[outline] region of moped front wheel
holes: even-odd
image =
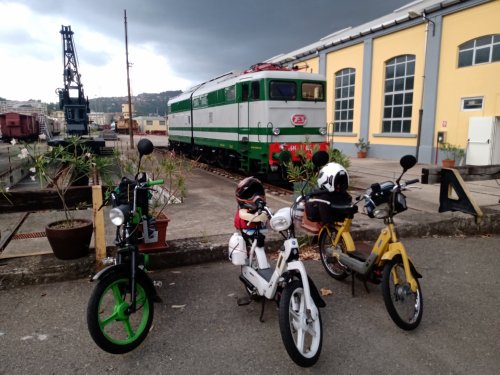
[[[329,275],[337,280],[342,280],[346,278],[349,274],[347,268],[341,264],[339,262],[337,258],[333,256],[334,242],[337,232],[334,228],[330,228],[330,230],[323,230],[320,235],[318,241],[318,245],[320,254],[320,258],[323,265],[325,269]],[[338,250],[343,253],[346,253],[347,247],[343,238],[341,238],[337,246]]]
[[[105,277],[99,281],[90,298],[87,310],[87,321],[89,333],[97,345],[105,351],[114,354],[122,354],[133,350],[141,344],[148,334],[153,321],[154,309],[153,297],[148,288],[147,281],[142,277],[138,277],[135,284],[136,296],[136,310],[131,313],[131,284],[128,275],[124,272],[116,272]]]
[[[279,308],[279,322],[282,339],[285,347],[289,355],[296,364],[303,367],[309,367],[315,364],[319,358],[322,346],[322,325],[321,316],[319,310],[317,319],[312,320],[306,308],[305,297],[302,281],[296,280],[288,284],[284,289],[281,298]]]
[[[417,288],[416,292],[412,292],[404,271],[403,262],[401,256],[396,256],[390,261],[386,263],[384,267],[381,287],[386,308],[392,319],[399,328],[406,330],[413,330],[418,326],[422,318],[423,310],[423,300],[421,288],[417,278],[415,278],[417,284]]]

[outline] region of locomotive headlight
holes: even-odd
[[[278,128],[273,128],[272,132],[274,136],[278,136],[280,133],[280,129]]]
[[[321,135],[323,136],[326,135],[327,131],[326,128],[323,127],[319,129],[320,136]]]

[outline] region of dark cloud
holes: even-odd
[[[147,43],[154,46],[158,53],[167,57],[176,75],[194,82],[200,82],[231,70],[243,69],[253,64],[282,53],[286,53],[312,43],[329,34],[349,26],[356,26],[380,17],[410,2],[406,0],[354,0],[348,1],[320,0],[299,1],[295,0],[255,0],[251,1],[225,0],[210,1],[204,0],[135,0],[113,1],[92,0],[80,1],[73,0],[55,1],[20,0],[36,12],[67,17],[68,21],[73,23],[72,29],[77,33],[78,24],[115,38],[118,43],[124,43],[124,9],[127,9],[129,45]]]

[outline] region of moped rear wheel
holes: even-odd
[[[333,243],[337,234],[337,232],[334,228],[330,228],[330,230],[323,230],[320,235],[318,241],[318,245],[320,254],[320,258],[323,265],[328,274],[332,277],[338,280],[342,280],[346,278],[349,274],[347,268],[341,264],[339,262],[337,258],[333,256],[333,251],[334,247]],[[342,252],[342,253],[346,253],[347,247],[343,238],[341,238],[337,246],[338,250]]]
[[[399,328],[406,330],[413,330],[418,326],[421,320],[423,312],[423,299],[420,285],[417,278],[415,279],[417,283],[417,289],[415,293],[411,291],[410,286],[406,278],[403,264],[401,256],[396,256],[390,261],[386,263],[384,267],[381,287],[386,308],[392,319]]]
[[[136,278],[136,311],[132,313],[128,310],[131,305],[131,294],[130,281],[127,274],[123,272],[117,272],[109,275],[99,281],[90,298],[87,310],[87,322],[90,335],[98,346],[105,351],[114,354],[122,354],[133,350],[141,344],[149,332],[153,320],[154,312],[153,298],[147,286],[147,281],[140,277]]]
[[[312,320],[308,314],[306,307],[304,291],[302,281],[296,280],[290,283],[284,288],[279,307],[279,322],[282,339],[285,347],[289,355],[296,364],[303,367],[309,367],[315,364],[319,358],[322,346],[322,324],[320,312],[318,308],[318,316],[316,320]]]

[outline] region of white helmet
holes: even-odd
[[[324,189],[330,192],[345,192],[349,185],[349,178],[348,174],[346,170],[343,166],[339,164],[334,162],[330,162],[321,169],[318,176],[317,184],[320,189]]]

